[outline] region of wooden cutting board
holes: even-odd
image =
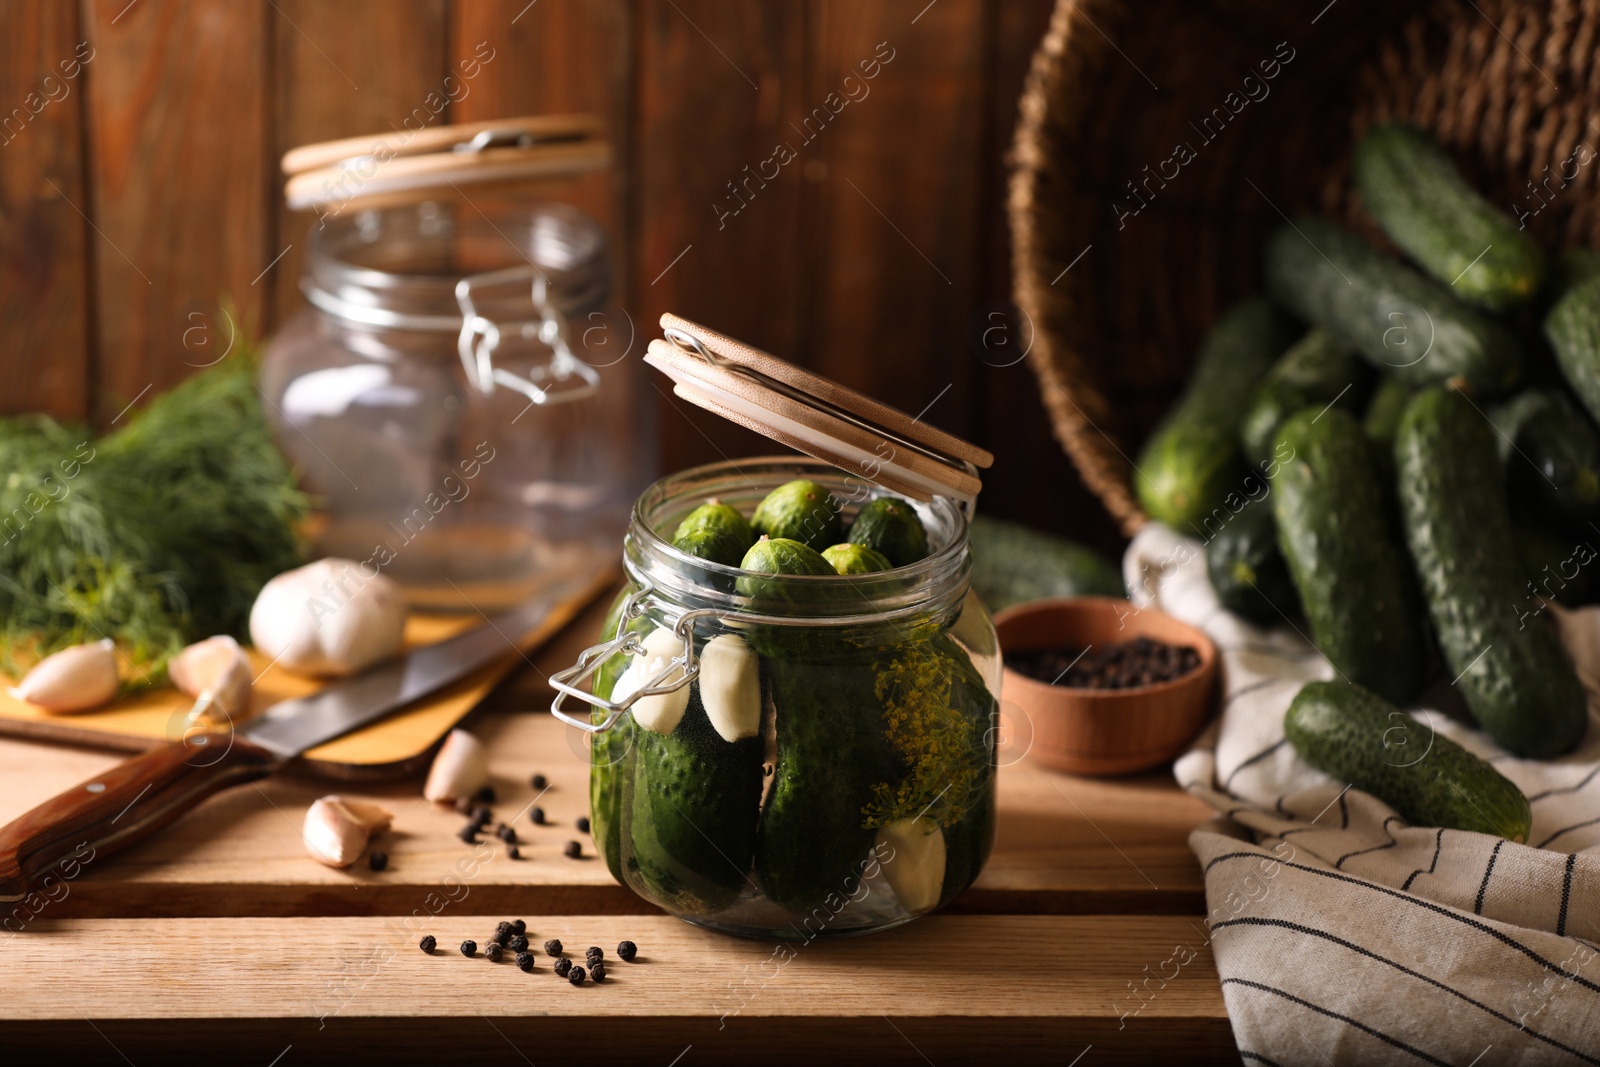
[[[552,591],[556,605],[543,623],[514,646],[508,640],[507,655],[376,723],[308,751],[300,761],[314,773],[342,779],[371,780],[405,775],[425,760],[435,744],[515,666],[566,625],[599,594],[615,586],[619,573],[610,567],[596,574],[573,576]],[[71,714],[51,713],[11,696],[9,680],[0,692],[0,734],[131,751],[147,749],[182,736],[193,700],[166,686],[127,697],[97,711]],[[248,652],[255,675],[251,710],[253,715],[282,700],[307,696],[329,685],[329,680],[294,676],[251,648]],[[483,622],[482,614],[412,614],[407,620],[404,643],[407,650],[441,641]]]

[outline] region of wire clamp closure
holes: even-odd
[[[457,346],[468,380],[483,396],[491,396],[498,386],[508,388],[528,398],[531,404],[547,406],[586,398],[598,392],[601,383],[598,371],[571,352],[566,319],[548,298],[548,278],[532,264],[464,277],[456,284],[455,295],[463,315]],[[473,297],[474,288],[524,282],[530,283],[532,300],[539,318],[502,324],[478,313]],[[526,339],[536,339],[553,353],[549,362],[534,369],[532,378],[517,374],[494,364],[494,354],[510,330]]]

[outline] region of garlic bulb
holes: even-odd
[[[671,628],[663,627],[651,632],[642,642],[643,652],[634,659],[618,678],[613,688],[612,701],[621,701],[644,687],[676,657],[682,654],[683,642]],[[684,715],[689,699],[689,686],[685,685],[669,693],[643,697],[631,706],[631,714],[639,726],[663,735],[672,733]],[[669,684],[683,677],[680,668],[659,684]]]
[[[943,832],[936,822],[925,817],[894,821],[878,831],[877,839],[878,854],[883,856],[885,845],[892,849],[892,858],[883,861],[882,869],[901,906],[914,915],[929,910],[938,904],[942,892],[946,863],[946,847]]]
[[[278,575],[264,585],[252,608],[249,625],[252,641],[261,652],[294,673],[316,676],[341,676],[354,674],[401,651],[406,606],[399,585],[380,573],[366,573],[362,564],[330,557]]]
[[[114,643],[108,639],[97,642],[69,647],[44,658],[10,691],[16,698],[54,712],[74,712],[90,710],[110,702],[116,695],[119,685]]]
[[[190,698],[209,703],[208,711],[214,708],[230,719],[247,715],[250,709],[252,686],[251,666],[243,650],[231,636],[219,635],[190,645],[169,661],[168,674],[174,686]]]
[[[328,796],[317,799],[308,809],[303,827],[303,842],[313,859],[334,867],[347,867],[359,857],[373,835],[388,829],[392,823],[393,815],[378,805],[340,796]]]
[[[426,799],[437,802],[449,802],[461,797],[470,797],[489,783],[487,751],[476,737],[464,730],[454,728],[446,738],[432,765],[423,790]]]
[[[698,682],[701,700],[712,726],[725,741],[732,742],[757,736],[760,727],[761,695],[759,659],[742,638],[733,634],[723,634],[707,642],[700,655]]]

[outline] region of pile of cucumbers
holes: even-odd
[[[1421,772],[1396,770],[1393,730],[1347,727],[1388,720],[1373,710],[1411,701],[1434,676],[1450,679],[1479,725],[1505,749],[1524,758],[1552,758],[1575,748],[1588,726],[1584,692],[1544,608],[1548,602],[1583,604],[1600,592],[1589,573],[1600,523],[1600,258],[1589,252],[1563,253],[1552,268],[1530,235],[1478,193],[1427,133],[1391,123],[1371,129],[1353,154],[1353,178],[1367,211],[1404,261],[1326,218],[1296,218],[1271,236],[1265,258],[1266,292],[1228,310],[1206,339],[1185,395],[1139,456],[1136,488],[1147,514],[1205,542],[1208,573],[1223,605],[1261,624],[1302,626],[1338,672],[1335,686],[1308,688],[1291,712],[1290,740],[1307,760],[1401,807]],[[1504,792],[1504,780],[1479,760],[1452,755],[1434,763],[1462,787]],[[1428,820],[1483,829],[1483,815],[1455,797],[1456,823],[1430,809]],[[1518,820],[1496,809],[1494,824],[1514,838]]]
[[[775,903],[796,921],[818,915],[837,930],[859,926],[886,911],[884,901],[863,902],[886,878],[897,914],[925,913],[949,900],[975,880],[992,840],[995,700],[965,650],[949,636],[950,618],[932,616],[876,625],[747,625],[715,634],[693,633],[699,675],[676,692],[644,696],[591,748],[592,833],[616,878],[678,914],[740,924],[751,901]],[[847,528],[842,503],[817,481],[795,480],[773,489],[748,517],[715,498],[691,510],[668,539],[693,560],[739,569],[726,588],[748,599],[752,612],[809,619],[862,613],[862,595],[851,583],[802,580],[890,572],[929,556],[928,532],[910,502],[879,495],[861,506]],[[626,624],[640,634],[643,653],[626,662],[608,661],[594,679],[596,695],[619,700],[668,668],[683,651],[683,637],[647,614]],[[623,623],[620,598],[605,629],[609,639]],[[710,587],[728,576],[709,566],[698,571]]]

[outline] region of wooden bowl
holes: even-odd
[[[1152,608],[1139,609],[1126,600],[1106,597],[1078,597],[1041,600],[1017,605],[1000,613],[995,620],[1002,650],[1007,652],[1075,645],[1098,645],[1129,641],[1141,636],[1171,644],[1192,646],[1200,653],[1200,667],[1181,678],[1137,689],[1101,690],[1051,685],[1006,668],[1003,673],[1002,698],[1018,706],[1031,723],[1033,740],[1028,755],[1041,764],[1074,774],[1104,776],[1148,770],[1171,760],[1196,736],[1212,714],[1216,686],[1217,650],[1207,634]]]

